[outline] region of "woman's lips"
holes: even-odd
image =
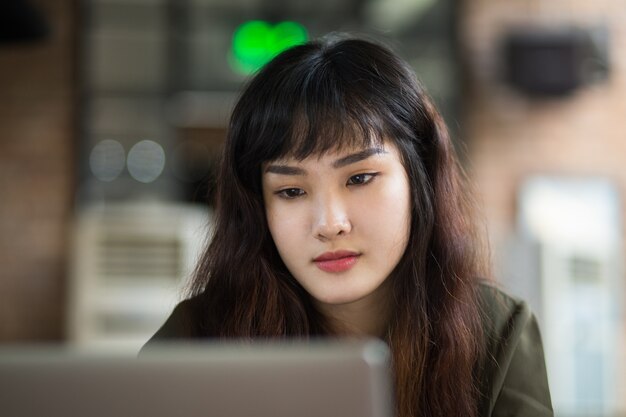
[[[313,260],[318,268],[326,272],[342,272],[351,269],[356,263],[360,255],[359,253],[348,251],[338,251],[334,252],[327,252],[317,257]]]

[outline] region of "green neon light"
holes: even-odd
[[[233,37],[230,62],[234,70],[243,74],[249,74],[259,69],[279,53],[292,46],[304,43],[308,40],[307,30],[300,24],[296,22],[286,21],[273,25],[265,21],[257,20],[245,22],[235,30]]]

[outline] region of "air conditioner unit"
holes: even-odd
[[[182,295],[184,284],[191,273],[211,227],[210,212],[204,208],[187,204],[153,202],[149,203],[109,203],[89,206],[79,209],[73,229],[73,246],[69,281],[68,326],[69,342],[80,347],[139,349],[164,321]]]
[[[521,190],[519,219],[520,231],[527,242],[534,242],[537,249],[539,280],[532,280],[539,285],[542,302],[542,332],[555,414],[576,417],[621,415],[623,408],[618,387],[624,382],[620,363],[624,359],[622,342],[623,268],[622,213],[618,191],[614,185],[606,179],[538,176],[526,180]]]

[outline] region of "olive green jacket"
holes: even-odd
[[[482,365],[478,366],[479,384],[482,396],[479,406],[479,415],[489,417],[547,417],[553,414],[541,338],[536,319],[526,303],[510,296],[489,284],[481,284],[480,289],[487,354]],[[158,342],[175,339],[199,337],[197,319],[201,307],[198,298],[192,298],[179,304],[164,324],[149,341],[148,345]]]

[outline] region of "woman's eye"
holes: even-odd
[[[293,199],[301,196],[304,195],[304,191],[302,189],[296,188],[289,188],[278,191],[277,194],[278,196],[288,199]]]
[[[349,178],[348,183],[348,185],[361,185],[369,183],[377,174],[375,173],[367,173],[363,174],[358,174],[353,176]]]

